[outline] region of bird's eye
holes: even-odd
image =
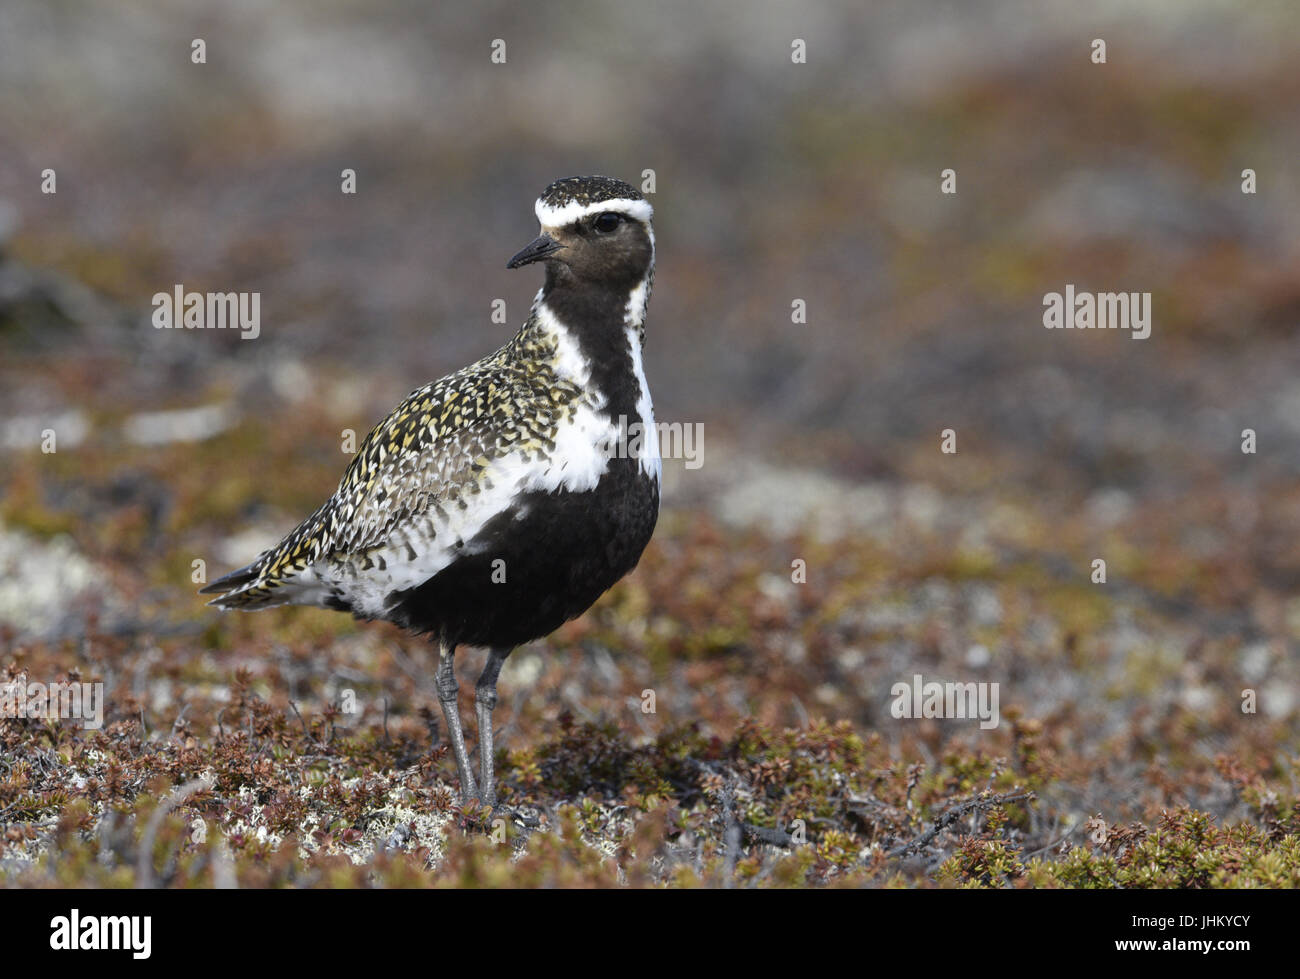
[[[599,215],[592,224],[595,230],[601,233],[609,233],[615,230],[622,220],[622,216],[614,212],[606,212]]]

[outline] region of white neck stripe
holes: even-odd
[[[535,212],[540,224],[545,227],[563,227],[590,215],[611,211],[624,214],[644,222],[649,222],[653,214],[653,208],[648,201],[619,198],[594,203],[584,204],[577,202],[571,202],[561,207],[554,207],[539,199],[535,202]]]

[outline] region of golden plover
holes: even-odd
[[[634,187],[613,178],[592,176],[558,179],[535,201],[542,234],[511,259],[508,269],[544,261],[546,279],[521,330],[494,354],[414,391],[364,439],[331,498],[284,539],[247,565],[202,588],[220,608],[254,610],[289,603],[350,611],[359,618],[387,620],[438,641],[437,688],[459,772],[462,800],[495,804],[492,721],[498,675],[512,648],[543,636],[580,614],[636,565],[654,530],[659,507],[661,467],[652,403],[642,364],[644,327],[656,260],[651,206]],[[477,785],[460,724],[453,652],[461,644],[489,648],[488,660],[476,686],[479,770]]]

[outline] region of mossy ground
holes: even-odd
[[[1300,824],[1291,707],[1278,699],[1295,672],[1280,643],[1216,635],[1223,575],[1170,561],[1170,580],[1140,569],[1100,587],[1067,559],[1082,526],[1066,522],[1031,556],[1021,538],[1044,519],[1031,501],[956,492],[971,481],[959,472],[929,488],[947,507],[907,506],[908,490],[889,519],[832,540],[808,531],[777,537],[721,519],[705,507],[669,508],[642,565],[584,617],[508,661],[497,716],[503,814],[460,808],[433,692],[428,645],[393,628],[316,610],[284,609],[256,615],[218,614],[193,595],[191,560],[212,551],[258,493],[256,474],[210,479],[250,445],[282,457],[275,513],[305,509],[310,485],[328,485],[333,457],[247,421],[237,432],[199,444],[78,451],[76,472],[37,452],[15,456],[3,520],[39,542],[64,532],[45,507],[62,498],[81,551],[112,579],[68,612],[85,630],[66,639],[10,639],[3,667],[9,679],[103,681],[109,701],[102,730],[26,718],[0,720],[0,874],[8,885],[329,886],[781,886],[1204,887],[1300,885]],[[1000,724],[893,718],[888,687],[913,675],[1000,682]],[[955,544],[943,523],[995,505],[1014,534]],[[1125,528],[1136,553],[1151,554],[1180,513]],[[133,492],[111,505],[113,485],[164,487],[169,506]],[[469,731],[468,689],[482,653],[459,654]],[[1259,685],[1268,709],[1242,713],[1239,692]],[[154,534],[191,543],[190,551],[159,548]]]

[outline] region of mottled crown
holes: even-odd
[[[539,221],[545,226],[563,226],[588,215],[607,210],[618,211],[643,221],[649,221],[654,210],[637,189],[624,181],[604,176],[574,176],[559,179],[548,186],[536,202],[535,209]]]

